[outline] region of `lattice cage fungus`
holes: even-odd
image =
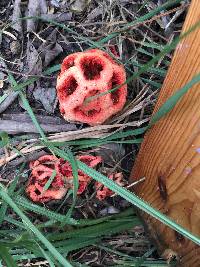
[[[118,64],[106,53],[97,49],[93,49],[84,52],[80,52],[69,55],[63,61],[61,68],[61,72],[57,80],[57,93],[60,105],[60,110],[64,118],[68,121],[76,121],[89,124],[90,125],[96,125],[104,123],[107,119],[121,110],[125,104],[127,93],[127,84],[121,86],[116,90],[112,92],[107,92],[110,90],[124,83],[126,79],[126,74],[123,66]]]
[[[61,158],[56,157],[51,155],[45,155],[34,161],[30,163],[31,172],[26,188],[26,192],[28,196],[32,201],[40,203],[44,203],[48,202],[52,200],[57,200],[62,199],[69,189],[73,187],[73,175],[72,168],[69,162]],[[95,168],[98,164],[102,162],[102,158],[98,156],[86,155],[80,155],[76,158],[81,161],[90,167]],[[82,172],[83,171],[78,170],[78,175],[79,187],[77,193],[79,195],[83,193],[91,180],[92,178]],[[57,171],[55,176],[49,185],[49,186],[45,191],[45,186],[53,174],[53,171]]]

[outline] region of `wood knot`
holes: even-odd
[[[161,198],[165,201],[167,201],[168,197],[168,195],[167,191],[165,178],[162,176],[158,176],[158,179],[157,179],[159,191]]]

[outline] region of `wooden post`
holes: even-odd
[[[135,188],[135,192],[154,207],[173,219],[178,223],[194,234],[200,237],[200,84],[196,84],[178,103],[172,111],[149,130],[145,137],[131,175],[131,182],[145,176],[146,180]],[[154,112],[176,91],[182,87],[193,78],[196,74],[200,73],[200,29],[198,28],[181,41],[177,47],[167,75],[161,90],[157,105],[156,106]],[[170,249],[177,253],[180,257],[180,266],[191,267],[200,267],[200,247],[199,247],[176,232],[172,230],[146,214],[140,212],[152,237],[156,241],[157,245],[161,252],[165,252],[166,256]],[[182,32],[186,32],[191,26],[200,21],[200,0],[193,0],[186,18]]]

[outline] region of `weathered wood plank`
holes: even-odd
[[[172,218],[178,223],[196,235],[200,237],[200,84],[196,84],[181,100],[171,112],[151,129],[146,135],[131,175],[131,180],[145,176],[146,180],[135,189],[136,193],[151,204],[151,205]],[[154,112],[176,91],[187,83],[198,73],[200,73],[200,29],[198,28],[184,39],[180,43],[177,48],[164,83],[156,106]],[[142,213],[141,214],[151,234],[161,251],[169,248],[178,253],[181,258],[180,266],[191,267],[195,267],[200,266],[200,247],[187,240],[179,234],[160,223],[146,214]],[[182,32],[186,32],[189,28],[200,20],[200,4],[199,0],[193,0],[186,18]]]

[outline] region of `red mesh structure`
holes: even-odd
[[[97,49],[93,49],[84,52],[80,52],[69,55],[63,61],[61,68],[61,72],[57,80],[57,93],[60,105],[60,110],[64,118],[68,121],[76,121],[86,123],[90,125],[97,125],[102,123],[122,109],[125,103],[127,94],[127,85],[125,84],[115,91],[91,100],[87,100],[88,98],[105,92],[124,83],[126,79],[126,74],[123,66],[118,64],[106,53]]]
[[[30,163],[31,173],[26,190],[27,195],[35,202],[39,202],[43,203],[47,202],[51,200],[57,200],[62,198],[67,192],[69,188],[73,188],[73,175],[71,166],[68,161],[62,159],[58,159],[57,157],[50,155],[45,155],[34,161]],[[88,155],[80,155],[76,158],[83,162],[92,168],[96,167],[102,160],[101,157]],[[87,186],[91,179],[88,175],[84,174],[82,171],[78,170],[78,174],[79,186],[77,194],[82,194],[85,190]],[[47,190],[44,190],[44,187],[52,175],[54,170],[56,171],[56,175]]]
[[[26,189],[26,192],[31,199],[35,202],[40,202],[42,203],[47,202],[51,200],[60,199],[65,195],[68,189],[64,186],[64,181],[62,175],[61,175],[57,172],[56,171],[56,175],[53,180],[48,189],[45,192],[44,187],[45,185],[52,175],[58,160],[59,159],[54,156],[50,155],[46,155],[41,157],[37,160],[30,163],[30,167],[32,170]]]
[[[102,200],[103,200],[107,197],[111,196],[115,193],[108,188],[99,182],[96,182],[95,185],[96,191],[96,195],[97,199]],[[108,177],[112,180],[116,182],[118,184],[122,186],[124,186],[123,178],[123,174],[121,173],[115,173],[108,176]]]

